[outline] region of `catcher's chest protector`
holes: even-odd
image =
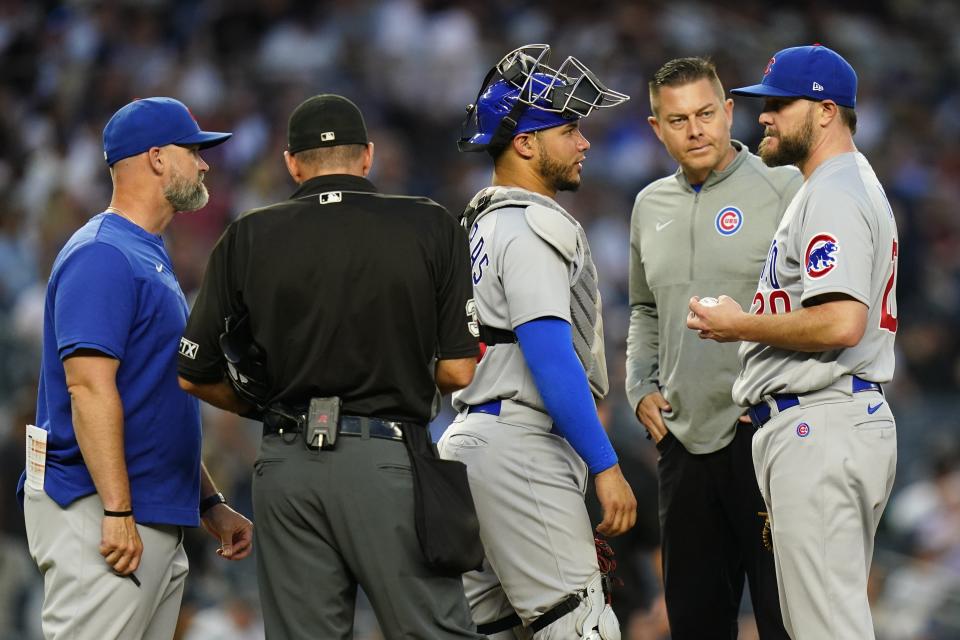
[[[526,222],[536,234],[558,251],[570,266],[571,315],[574,349],[586,372],[594,397],[601,398],[607,394],[609,387],[605,358],[601,310],[602,306],[598,283],[598,275],[584,230],[576,220],[553,200],[538,194],[519,188],[491,187],[477,194],[465,210],[463,222],[468,231],[477,220],[500,209],[508,207],[523,208]]]

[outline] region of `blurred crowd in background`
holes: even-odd
[[[612,392],[601,410],[641,506],[637,529],[615,543],[623,586],[616,597],[625,640],[667,639],[657,566],[656,452],[627,405],[623,391],[630,215],[633,197],[649,182],[676,169],[648,126],[647,82],[658,67],[675,56],[710,55],[726,88],[757,82],[771,54],[788,46],[821,42],[843,54],[859,73],[857,145],[877,170],[897,215],[901,244],[898,281],[899,326],[897,376],[886,390],[897,419],[900,457],[896,487],[878,538],[872,593],[878,638],[882,640],[946,640],[960,637],[960,421],[955,410],[960,380],[960,35],[960,5],[953,0],[720,2],[690,1],[324,0],[84,1],[4,0],[0,5],[0,640],[38,639],[41,583],[26,550],[22,518],[13,491],[23,463],[23,426],[34,418],[45,283],[54,257],[71,233],[108,204],[111,185],[102,153],[101,128],[114,111],[134,98],[167,94],[185,102],[206,130],[233,131],[230,142],[205,152],[210,204],[199,213],[179,215],[164,237],[187,298],[197,290],[211,248],[227,224],[243,210],[288,197],[294,188],[282,164],[288,114],[313,93],[346,94],[362,108],[377,152],[371,178],[381,191],[430,196],[457,215],[472,194],[490,181],[490,163],[485,156],[458,155],[456,148],[466,104],[473,101],[485,73],[507,50],[537,41],[553,45],[555,63],[572,54],[592,68],[608,86],[633,96],[625,106],[596,113],[581,125],[591,143],[579,192],[558,198],[585,226],[600,271]],[[216,558],[213,541],[200,530],[186,536],[191,564],[179,638],[193,639],[262,639],[253,560],[231,564]],[[260,425],[205,407],[205,459],[232,505],[250,515],[249,478],[258,443]],[[734,137],[755,149],[762,130],[756,121],[759,101],[739,100],[735,107]],[[356,638],[381,638],[368,608],[360,607]],[[756,637],[745,610],[742,637]],[[437,435],[450,417],[448,409],[433,425]]]

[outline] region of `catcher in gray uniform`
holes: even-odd
[[[731,637],[730,629],[736,629],[746,576],[759,633],[764,640],[787,639],[779,608],[773,557],[764,545],[764,503],[756,484],[751,453],[752,425],[739,422],[744,411],[731,400],[731,389],[738,371],[736,345],[705,345],[684,327],[690,296],[723,292],[744,304],[750,303],[774,233],[786,207],[803,182],[795,167],[770,168],[730,135],[734,104],[726,98],[713,64],[702,58],[680,58],[665,63],[650,82],[651,127],[680,167],[678,171],[647,186],[637,195],[631,222],[630,296],[631,320],[627,343],[626,395],[658,448],[659,507],[665,596],[672,640],[702,640]]]
[[[595,401],[608,391],[597,276],[583,228],[553,198],[559,190],[576,190],[589,143],[579,130],[579,121],[597,108],[615,106],[628,97],[605,88],[591,71],[571,57],[555,69],[547,66],[548,45],[527,45],[507,54],[489,73],[464,125],[473,131],[460,140],[461,151],[487,151],[494,159],[494,185],[476,194],[463,216],[470,240],[475,298],[467,308],[483,348],[474,381],[453,398],[459,414],[439,443],[441,456],[466,463],[486,557],[484,571],[465,573],[464,585],[479,632],[497,639],[513,638],[619,640],[619,625],[606,596],[584,498],[588,474],[592,472],[604,519],[596,529],[605,535],[619,535],[636,522],[636,501],[618,466],[616,456],[598,419]]]
[[[734,90],[734,94],[765,97],[760,122],[766,129],[759,153],[768,166],[797,164],[805,178],[804,185],[790,204],[777,231],[749,313],[745,313],[733,299],[722,295],[717,306],[705,306],[693,297],[687,324],[703,337],[723,342],[740,339],[741,371],[732,391],[736,402],[745,407],[759,429],[752,443],[758,481],[770,514],[780,597],[785,627],[794,640],[861,640],[875,638],[866,590],[875,532],[891,491],[896,465],[895,421],[879,385],[893,378],[897,311],[895,296],[898,240],[895,218],[874,171],[854,145],[856,74],[846,60],[826,47],[816,45],[784,49],[769,60],[761,84]]]

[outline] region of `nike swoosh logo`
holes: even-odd
[[[161,263],[157,263],[156,265],[156,269],[158,273],[162,272],[163,268],[163,266]]]
[[[868,414],[873,414],[885,403],[881,402],[874,406],[870,405],[868,405],[867,410]]]
[[[655,226],[656,231],[658,232],[662,230],[674,222],[674,220],[672,219],[665,222],[657,222]]]

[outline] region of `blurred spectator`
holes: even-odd
[[[956,637],[960,615],[960,448],[948,442],[944,447],[933,453],[929,476],[903,488],[892,504],[888,525],[902,542],[901,555],[891,550],[880,556],[875,578],[879,583],[876,596],[878,639],[883,640],[943,640]]]
[[[256,607],[256,595],[251,596],[236,596],[228,598],[225,604],[219,606],[204,608],[195,613],[191,623],[184,636],[184,640],[263,640],[265,636],[262,623]]]
[[[0,640],[18,640],[39,635],[39,610],[34,611],[27,605],[42,589],[37,569],[30,557],[26,542],[24,521],[19,506],[16,501],[16,489],[23,463],[25,448],[25,424],[32,423],[35,411],[36,385],[21,388],[8,406],[8,410],[0,412]],[[35,620],[28,617],[35,613]]]

